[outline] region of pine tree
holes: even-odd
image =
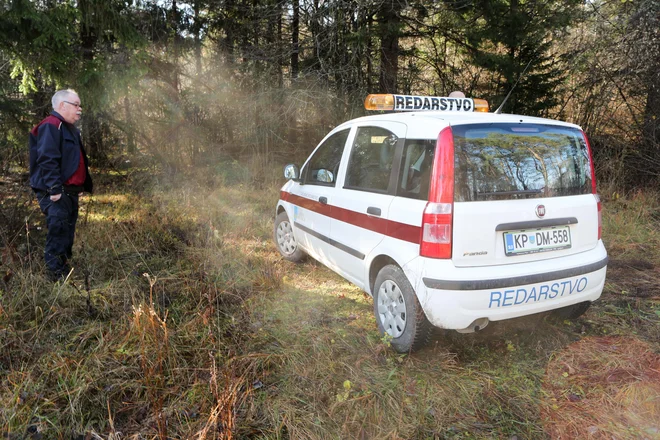
[[[531,0],[476,0],[471,2],[448,1],[444,2],[457,14],[459,27],[464,35],[463,48],[473,64],[493,73],[496,84],[483,84],[484,91],[490,94],[491,105],[497,106],[520,77],[520,82],[506,104],[505,112],[533,115],[544,115],[557,104],[556,93],[564,78],[562,61],[553,50],[553,38],[563,33],[570,23],[579,17],[581,1],[573,0],[563,0],[547,2],[539,2]],[[529,63],[529,69],[522,79],[522,73]]]

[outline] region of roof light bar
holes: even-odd
[[[369,94],[365,100],[365,110],[394,110],[394,95],[388,94]]]
[[[392,94],[369,94],[365,100],[365,110],[372,110],[397,111],[449,111],[472,112],[488,112],[489,108],[488,101],[481,99],[446,97],[424,96],[400,95]]]
[[[477,112],[489,112],[489,106],[488,102],[484,99],[475,99],[477,98],[473,99],[474,103],[474,111]]]

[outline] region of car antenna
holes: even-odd
[[[523,77],[530,65],[532,60],[530,58],[530,60],[524,70],[518,78],[516,82],[507,95],[501,104],[494,113],[495,114],[501,114],[503,108],[505,104],[509,98],[511,94],[516,87],[522,77]]]

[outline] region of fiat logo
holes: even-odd
[[[542,218],[544,217],[546,213],[546,209],[544,205],[538,205],[536,208],[536,213],[537,217]]]

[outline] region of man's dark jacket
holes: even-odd
[[[93,189],[93,185],[88,168],[88,159],[83,146],[79,130],[73,125],[66,122],[57,112],[53,111],[50,115],[33,128],[29,135],[30,169],[30,185],[36,191],[43,191],[53,196],[62,193],[64,184],[78,169],[80,162],[80,155],[82,152],[85,166],[86,178],[83,187],[84,191],[91,193]]]

